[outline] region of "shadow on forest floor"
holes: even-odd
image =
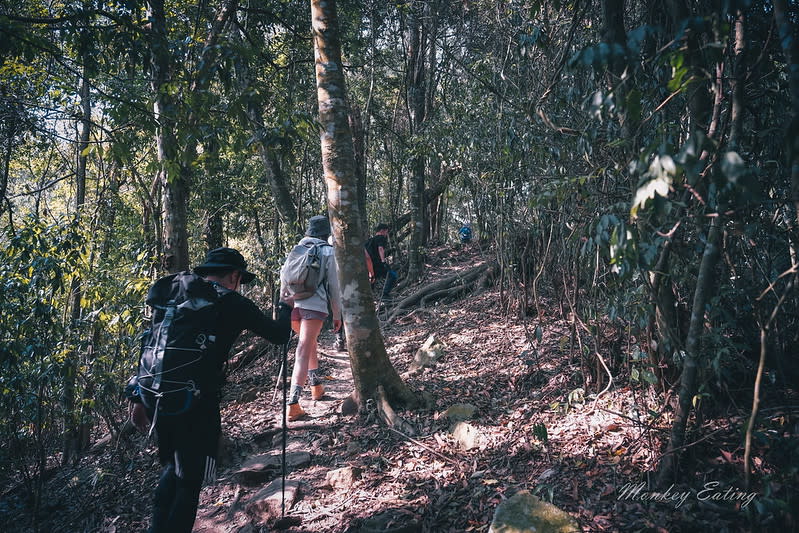
[[[701,431],[689,436],[681,482],[657,494],[648,484],[669,429],[670,411],[662,409],[663,398],[649,386],[629,379],[630,368],[605,344],[611,333],[596,341],[613,373],[613,385],[597,398],[596,394],[608,381],[597,382],[597,361],[582,361],[572,343],[568,322],[549,317],[539,320],[503,315],[496,290],[487,290],[460,300],[420,309],[382,327],[390,357],[400,374],[407,370],[417,348],[433,333],[447,346],[440,363],[406,379],[413,389],[433,395],[435,409],[402,414],[418,431],[413,439],[380,425],[372,415],[363,419],[339,414],[340,404],[352,389],[348,356],[332,350],[333,335],[326,331],[320,340],[321,368],[328,377],[324,400],[303,402],[309,419],[289,424],[288,451],[310,451],[311,462],[288,476],[301,483],[301,496],[288,513],[302,522],[287,531],[327,533],[382,530],[443,532],[487,531],[497,504],[520,489],[528,489],[571,513],[585,531],[745,531],[795,528],[797,491],[796,398],[763,398],[763,426],[755,451],[756,485],[748,491],[743,489],[741,434],[747,411],[730,408],[722,415],[703,421]],[[159,471],[154,447],[138,436],[86,457],[78,467],[60,470],[48,484],[41,531],[139,531],[145,529],[152,489]],[[280,356],[271,348],[245,369],[232,375],[224,396],[223,425],[226,444],[217,484],[204,488],[194,532],[247,532],[271,530],[270,523],[256,524],[246,510],[248,501],[261,486],[240,486],[232,475],[248,457],[280,451],[281,392],[275,388]],[[427,283],[476,262],[477,249],[455,250],[444,247],[431,253]],[[477,407],[469,423],[477,432],[473,448],[467,450],[454,438],[444,411],[458,402]],[[9,531],[31,531],[31,522],[17,493],[5,492],[0,514]],[[327,472],[347,466],[359,468],[362,477],[341,490],[327,485]],[[543,333],[540,343],[531,337],[537,325]]]

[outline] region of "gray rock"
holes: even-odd
[[[245,510],[255,521],[263,523],[274,518],[278,518],[282,516],[283,501],[282,488],[282,479],[276,479],[268,485],[252,496],[246,506]],[[300,494],[300,482],[286,479],[285,486],[285,507],[286,513],[294,505]]]
[[[568,533],[579,532],[580,528],[572,516],[552,504],[541,500],[526,490],[522,490],[499,505],[495,511],[492,523],[489,529],[489,533]]]
[[[409,373],[418,372],[420,369],[429,367],[434,365],[444,354],[445,345],[442,343],[432,333],[425,342],[417,351],[414,356],[414,359],[409,366]]]
[[[467,420],[471,419],[475,414],[477,410],[477,407],[471,404],[465,403],[458,403],[451,406],[441,415],[446,417],[453,422]]]
[[[460,448],[467,451],[479,447],[482,442],[482,435],[478,429],[466,422],[460,421],[454,424],[451,428],[451,433],[458,443]]]
[[[260,455],[252,457],[243,464],[240,469],[232,474],[232,480],[243,485],[255,485],[263,483],[273,478],[281,473],[282,469],[282,461],[280,453]],[[286,462],[287,470],[303,467],[311,462],[311,455],[307,452],[291,452],[286,454]]]
[[[361,479],[362,471],[360,468],[350,466],[330,471],[326,475],[326,483],[331,487],[335,489],[348,489],[352,487],[357,480]]]

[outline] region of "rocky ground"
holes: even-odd
[[[644,381],[630,379],[631,365],[614,365],[606,342],[612,331],[592,343],[605,358],[614,380],[609,385],[596,356],[580,356],[582,344],[574,343],[569,322],[548,318],[507,316],[498,290],[477,290],[465,298],[415,309],[382,326],[390,356],[399,373],[407,372],[419,347],[433,335],[443,348],[437,363],[405,377],[410,387],[433,398],[433,409],[401,413],[416,429],[414,437],[382,425],[374,414],[342,416],[340,406],[353,387],[346,353],[334,351],[332,333],[325,332],[319,344],[327,394],[321,401],[304,400],[308,418],[288,424],[286,450],[290,465],[286,485],[286,516],[292,519],[281,521],[281,391],[275,387],[281,353],[272,348],[255,344],[257,355],[246,367],[232,372],[224,400],[223,422],[225,443],[217,484],[204,488],[194,532],[244,533],[277,530],[324,533],[387,531],[461,532],[487,531],[497,506],[519,490],[527,490],[567,511],[583,531],[747,531],[794,527],[796,492],[796,403],[787,408],[783,397],[764,401],[766,423],[779,437],[758,442],[756,487],[743,489],[741,429],[745,411],[732,408],[711,420],[706,418],[700,437],[689,439],[683,482],[656,494],[648,485],[671,421],[659,395]],[[48,480],[40,523],[32,523],[19,490],[6,490],[0,510],[6,531],[125,532],[146,530],[150,497],[159,470],[154,446],[138,435],[103,446],[75,467],[60,469]],[[425,284],[492,258],[474,245],[467,249],[440,248],[432,254]],[[601,384],[585,386],[583,376],[603,376]],[[624,338],[627,348],[636,341]]]

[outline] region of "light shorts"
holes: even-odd
[[[323,321],[327,318],[328,314],[323,312],[295,307],[294,307],[291,314],[291,321],[310,320],[319,320]]]

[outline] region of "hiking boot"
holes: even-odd
[[[319,400],[323,398],[325,391],[324,385],[320,384],[310,386],[311,391],[311,395],[313,400]]]
[[[306,413],[302,408],[299,403],[293,403],[287,405],[288,409],[287,417],[289,421],[295,421],[302,417],[306,415]]]

